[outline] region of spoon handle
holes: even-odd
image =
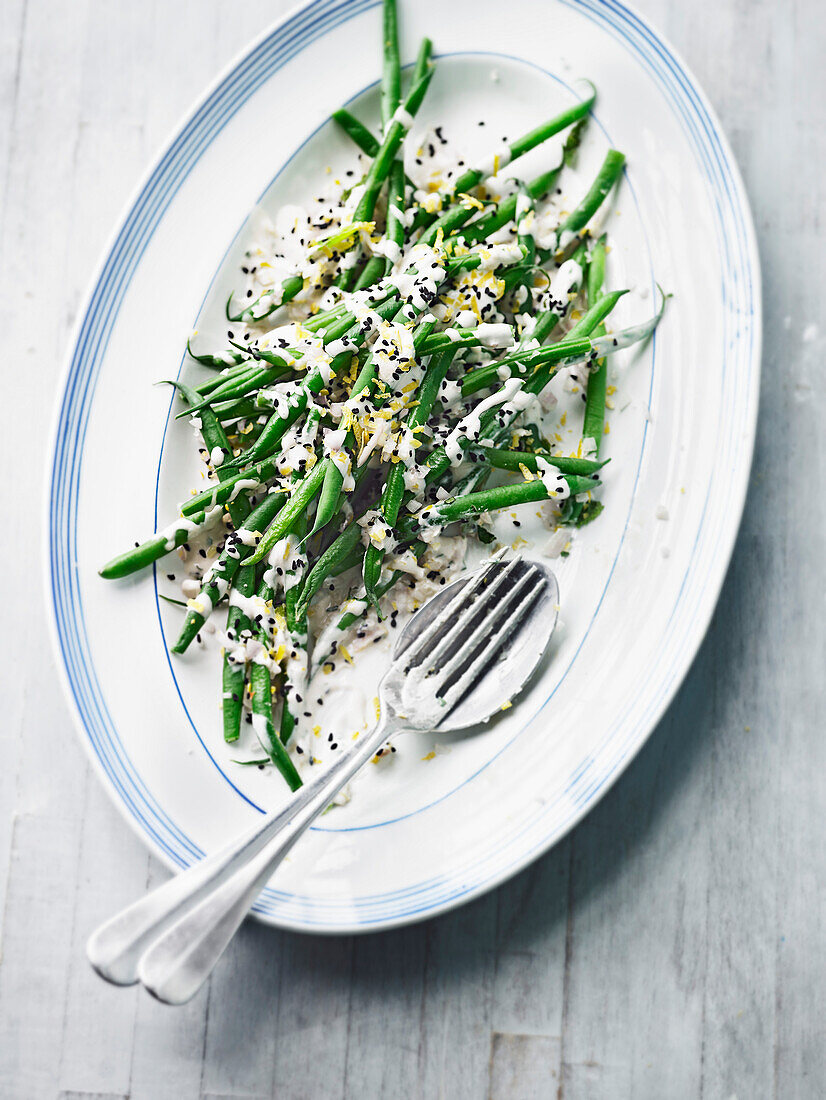
[[[396,727],[388,715],[349,754],[336,761],[322,777],[301,789],[284,809],[269,815],[216,854],[208,856],[115,916],[92,935],[86,949],[91,963],[102,977],[117,984],[131,984],[140,979],[155,996],[169,1003],[182,1003],[195,993],[212,969],[268,877],[306,829],[357,771],[370,759]]]

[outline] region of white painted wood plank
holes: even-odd
[[[208,990],[200,993],[200,998],[208,995],[206,1032],[201,1085],[203,1091],[210,1094],[245,1097],[255,1097],[268,1093],[280,1037],[276,1025],[281,956],[279,934],[256,922],[248,921],[237,934],[220,965],[212,976]]]
[[[779,781],[776,836],[778,883],[772,932],[776,951],[775,1032],[773,1039],[775,1096],[799,1100],[823,1093],[826,1087],[826,845],[823,841],[826,763],[826,702],[822,688],[826,654],[822,615],[822,596],[826,583],[823,549],[826,518],[822,493],[813,494],[806,504],[808,531],[801,536],[801,525],[790,515],[778,540],[777,563],[782,569],[782,583],[772,607],[783,617],[775,651],[780,673],[763,666],[766,692],[777,693],[776,724],[762,735],[776,744]],[[792,316],[797,330],[783,377],[789,395],[785,399],[798,429],[783,468],[786,476],[794,477],[799,462],[811,463],[821,479],[826,471],[822,427],[826,406],[821,380],[826,344],[826,327],[820,293],[826,274],[823,247],[811,256],[810,233],[823,242],[823,224],[803,227],[791,236],[792,246],[806,250],[806,285],[780,288],[769,312],[769,324],[776,328],[776,362],[782,362],[783,317]],[[802,185],[817,188],[817,166],[823,164],[822,156],[807,169]],[[767,265],[777,261],[783,250],[779,239],[763,254]],[[760,471],[761,485],[775,480],[775,464],[767,461]],[[799,332],[816,319],[820,329],[815,339],[803,340]],[[810,134],[815,149],[824,138]]]
[[[559,1089],[560,1039],[540,1035],[514,1034],[494,1032],[492,1037],[489,1100],[536,1100],[541,1097],[553,1097]]]
[[[25,34],[26,0],[10,0],[4,10],[4,18],[0,24],[0,218],[3,212],[8,173],[11,162],[11,149],[15,118],[20,105],[20,83],[22,59],[22,50]]]
[[[71,950],[74,901],[73,881],[75,877],[80,827],[79,818],[61,822],[58,828],[54,819],[38,814],[22,814],[15,823],[0,972],[0,1095],[16,1100],[57,1094],[60,1042],[65,1016],[63,989]]]
[[[708,1091],[773,1097],[776,976],[775,903],[778,887],[777,790],[782,761],[775,732],[780,715],[773,700],[763,699],[757,714],[753,705],[756,684],[766,669],[749,640],[774,627],[777,598],[748,600],[746,585],[752,584],[764,556],[750,531],[758,510],[750,509],[740,541],[752,547],[752,565],[745,568],[745,555],[734,561],[710,642],[719,666],[714,715],[717,735],[708,751],[713,774],[707,810],[710,832],[703,1059],[703,1079]],[[736,851],[751,858],[732,858]],[[737,683],[736,693],[727,689]]]
[[[0,324],[4,333],[4,357],[9,364],[15,413],[4,448],[4,469],[14,478],[19,536],[13,558],[4,537],[4,560],[18,560],[22,568],[7,592],[7,629],[0,643],[0,665],[18,686],[18,701],[12,708],[9,738],[3,737],[4,768],[16,775],[10,867],[3,880],[5,889],[0,972],[0,1093],[8,1097],[55,1095],[58,1082],[60,1041],[64,1022],[66,973],[70,955],[86,765],[73,743],[60,735],[66,712],[55,686],[55,671],[46,637],[37,557],[42,471],[37,461],[20,461],[20,455],[42,455],[46,421],[43,394],[54,391],[54,358],[65,332],[65,313],[37,299],[37,287],[58,279],[63,264],[71,211],[57,197],[68,193],[78,121],[79,74],[72,58],[82,50],[86,6],[78,3],[71,13],[34,0],[27,5],[19,48],[0,224],[0,253],[16,261],[0,267]]]
[[[702,1033],[707,848],[704,842],[711,706],[706,699],[705,676],[711,669],[707,645],[667,718],[623,778],[572,836],[571,908],[565,982],[562,1041],[563,1095],[569,1100],[596,1097],[700,1096]]]
[[[98,1092],[94,1093],[87,1092],[65,1091],[61,1090],[58,1096],[58,1100],[131,1100],[127,1094],[107,1092],[101,1093]]]
[[[77,871],[77,889],[72,923],[73,933],[67,971],[67,989],[60,1057],[59,1083],[62,1091],[93,1094],[113,1091],[127,1096],[130,1092],[131,1062],[130,1051],[135,1030],[138,988],[122,989],[106,985],[94,972],[85,957],[85,944],[91,932],[112,913],[136,898],[146,889],[149,857],[136,836],[124,828],[120,816],[97,782],[87,784]],[[117,874],[100,875],[100,867],[117,868]]]
[[[199,1100],[202,1096],[202,1071],[208,997],[208,989],[187,1004],[174,1008],[161,1004],[141,990],[137,999],[135,1026],[131,1050],[130,1100],[156,1100],[167,1096],[179,1100]],[[169,877],[169,873],[153,858],[146,888],[151,889]],[[111,906],[110,912],[116,911],[116,906]],[[122,1056],[128,1056],[126,1047]]]
[[[424,989],[426,947],[424,930],[415,926],[372,936],[357,937],[354,943],[344,1096],[349,1100],[365,1096],[418,1095],[419,1073],[419,1037]]]
[[[495,970],[496,921],[496,897],[493,893],[424,926],[427,955],[420,1030],[419,1087],[422,1097],[443,1097],[447,1100],[471,1100],[487,1094],[489,1083],[492,1008]]]
[[[284,933],[280,938],[281,972],[274,1012],[274,1031],[278,1038],[274,1060],[274,1074],[271,1079],[273,1094],[288,1100],[300,1100],[302,1096],[323,1095],[331,1100],[339,1100],[344,1095],[349,1021],[348,1014],[353,963],[353,940],[347,937],[315,937]]]
[[[505,1035],[535,1035],[560,1039],[564,1007],[566,952],[569,911],[569,887],[571,860],[570,841],[566,839],[543,858],[516,877],[508,886],[497,893],[498,921],[496,968],[492,1022],[493,1032]]]

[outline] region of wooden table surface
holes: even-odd
[[[826,1097],[826,708],[824,704],[824,414],[823,379],[826,230],[826,25],[819,0],[699,0],[695,4],[639,0],[639,6],[684,54],[723,120],[752,198],[766,289],[764,374],[755,466],[737,548],[710,632],[675,703],[625,775],[570,837],[504,887],[448,916],[406,930],[360,938],[317,939],[246,925],[206,991],[182,1010],[164,1008],[136,989],[116,990],[97,980],[84,959],[83,943],[95,924],[164,876],[103,794],[70,726],[48,641],[40,575],[41,502],[46,444],[60,363],[84,287],[123,203],[169,130],[214,74],[247,40],[289,7],[282,0],[5,0],[0,28],[0,305],[4,386],[3,449],[6,583],[0,752],[0,1097],[253,1098],[494,1098],[780,1100]]]

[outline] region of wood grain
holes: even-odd
[[[0,1096],[12,1100],[44,1097],[219,1098],[478,1098],[814,1100],[826,1094],[826,707],[822,683],[826,658],[822,612],[826,582],[822,365],[825,349],[826,23],[817,0],[674,4],[666,0],[639,0],[639,6],[682,52],[719,112],[744,174],[758,228],[766,297],[764,377],[753,482],[735,555],[708,638],[673,706],[627,773],[570,838],[495,893],[430,924],[362,939],[315,939],[246,925],[205,993],[181,1011],[99,982],[83,961],[82,944],[95,924],[163,875],[99,789],[74,738],[46,636],[38,557],[45,450],[59,364],[79,302],[100,250],[135,181],[184,109],[237,49],[290,6],[282,0],[131,2],[124,0],[5,0],[0,31],[0,307],[7,400],[1,446],[7,485],[4,560],[13,564],[0,643],[4,707],[0,744]]]

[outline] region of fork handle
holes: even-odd
[[[325,775],[300,790],[285,809],[269,816],[218,853],[200,861],[122,912],[97,931],[90,940],[86,951],[95,969],[106,979],[123,985],[140,979],[157,998],[171,1004],[187,1001],[206,979],[265,882],[302,834],[342,788],[372,756],[397,726],[388,713],[351,753],[336,761]]]

